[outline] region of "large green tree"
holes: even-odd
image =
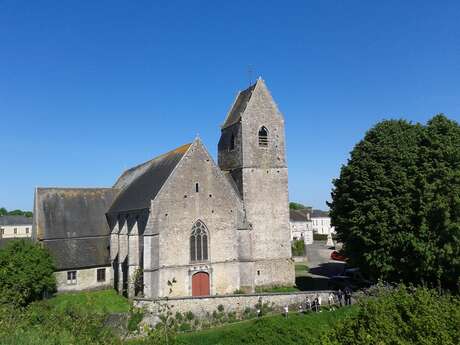
[[[344,243],[344,249],[353,264],[358,266],[372,278],[447,286],[453,288],[459,285],[460,265],[460,126],[442,115],[437,115],[424,126],[400,120],[383,121],[367,132],[364,139],[356,145],[347,164],[342,167],[340,177],[334,181],[330,214],[336,229],[338,239]]]
[[[51,257],[47,250],[43,248],[39,245],[27,240],[14,240],[4,248],[0,250],[0,304],[5,303],[12,304],[16,306],[24,306],[35,300],[41,299],[44,293],[54,291],[56,284],[55,278],[53,273],[55,268]]]

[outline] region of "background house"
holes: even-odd
[[[313,231],[311,217],[311,208],[306,208],[304,209],[297,209],[299,210],[290,209],[290,222],[291,236],[291,240],[298,240],[303,239],[305,244],[313,244]]]
[[[32,218],[21,216],[8,215],[0,217],[0,239],[23,238],[27,238],[31,237],[32,231]]]
[[[329,216],[329,212],[328,211],[316,210],[312,210],[311,217],[312,224],[313,230],[314,233],[323,234],[327,235],[335,233],[335,230],[333,226],[331,226],[331,220]]]

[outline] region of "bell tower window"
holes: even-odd
[[[258,139],[259,147],[267,147],[268,145],[268,131],[266,127],[264,126],[262,126],[259,131],[258,134]]]
[[[235,137],[233,133],[231,134],[230,143],[229,150],[232,151],[235,149]]]

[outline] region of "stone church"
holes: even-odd
[[[142,295],[147,298],[233,294],[236,290],[253,291],[256,286],[294,285],[294,269],[291,255],[288,198],[288,173],[285,152],[284,119],[261,78],[256,83],[238,94],[221,128],[221,135],[218,145],[218,160],[217,165],[199,139],[125,171],[111,188],[37,188],[35,196],[33,237],[49,248],[57,263],[58,290],[74,290],[113,285],[120,293],[131,296]]]

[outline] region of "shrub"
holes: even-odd
[[[452,345],[457,344],[460,336],[460,298],[446,295],[440,295],[437,291],[424,288],[411,289],[401,286],[392,291],[386,291],[377,298],[369,298],[361,301],[358,313],[354,316],[338,323],[332,332],[323,338],[323,344],[334,345],[395,344],[402,345],[435,344]]]
[[[179,322],[181,322],[183,319],[183,317],[181,313],[180,312],[176,312],[175,317],[175,319]]]
[[[140,309],[135,309],[130,312],[130,317],[128,321],[128,330],[129,332],[133,332],[137,330],[138,328],[139,323],[142,321],[144,314],[142,310]]]
[[[325,241],[327,240],[327,236],[326,234],[322,234],[314,233],[313,236],[313,240],[316,241]]]
[[[105,315],[74,306],[67,306],[66,308],[58,309],[54,308],[44,301],[30,303],[27,307],[18,310],[11,305],[0,305],[0,344],[36,344],[45,345],[68,344],[88,345],[103,344],[122,344],[111,332],[109,328],[105,326]]]
[[[43,298],[44,294],[55,291],[56,281],[53,273],[55,269],[52,258],[46,249],[30,241],[22,240],[17,241],[13,241],[0,251],[0,302],[13,304],[17,306],[24,306],[33,301]]]
[[[186,320],[190,321],[194,319],[195,317],[194,313],[190,311],[189,310],[186,314],[185,312],[185,316]]]
[[[294,240],[292,243],[292,255],[295,256],[304,256],[305,254],[305,244],[303,240]]]
[[[219,304],[217,308],[217,309],[219,312],[223,312],[224,310],[224,306],[221,304]]]

